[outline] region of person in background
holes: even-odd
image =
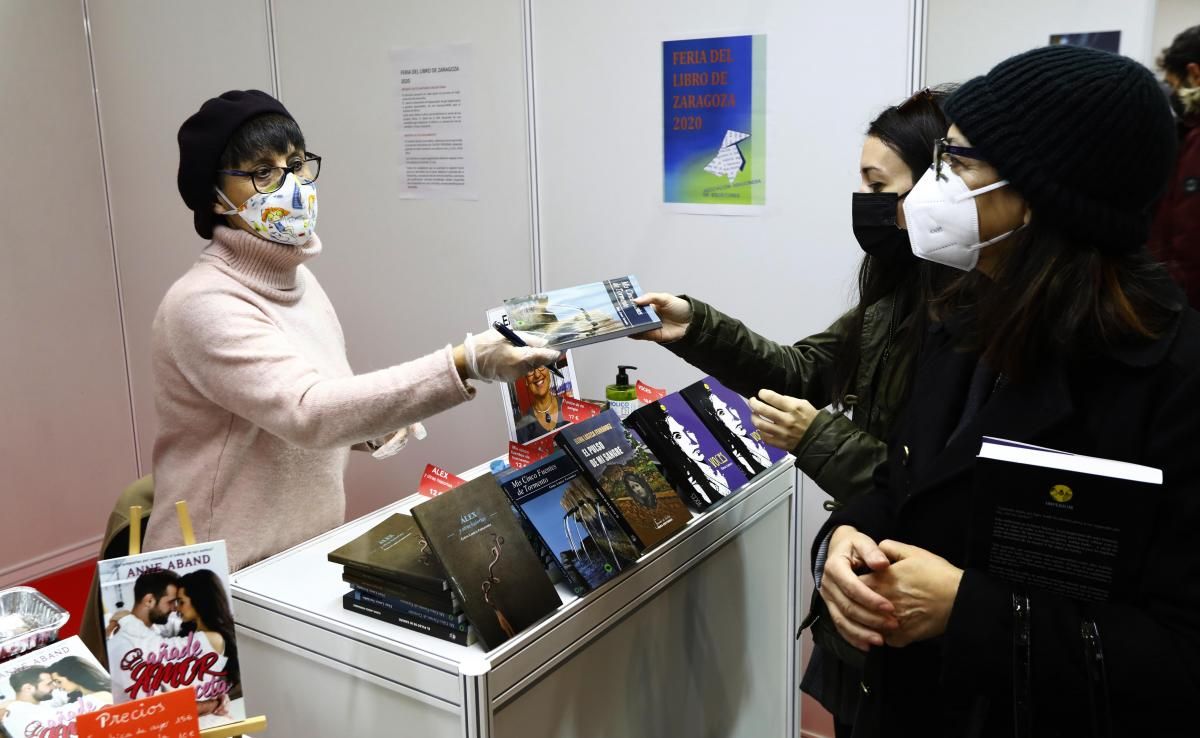
[[[953,125],[938,146],[937,165],[916,184],[903,206],[915,254],[965,273],[934,303],[934,321],[921,348],[907,413],[898,424],[876,487],[835,512],[817,538],[812,557],[819,590],[840,633],[868,655],[854,736],[1157,736],[1192,735],[1200,675],[1200,555],[1193,541],[1200,522],[1200,317],[1145,249],[1152,204],[1166,186],[1176,149],[1172,115],[1151,72],[1130,58],[1087,48],[1053,45],[1016,55],[957,89],[943,106]],[[1085,600],[1051,592],[1059,561],[1023,562],[1033,569],[1024,583],[1015,583],[967,562],[978,453],[984,436],[1161,469],[1162,487],[1087,509],[1104,511],[1087,523],[1118,528],[1145,519],[1148,533],[1119,545],[1113,569],[1131,572],[1130,593],[1114,592],[1105,600]],[[1021,531],[1035,537],[1066,534],[1034,523]]]
[[[1178,116],[1177,126],[1180,140],[1179,156],[1167,190],[1158,204],[1149,243],[1152,253],[1167,266],[1172,276],[1185,291],[1191,307],[1200,308],[1200,24],[1181,32],[1161,54],[1158,64],[1170,89],[1172,105]]]
[[[858,273],[858,303],[823,332],[786,346],[761,337],[738,320],[695,298],[655,293],[644,295],[638,302],[655,305],[664,327],[641,336],[664,344],[669,350],[751,400],[752,421],[765,441],[795,454],[797,467],[834,498],[831,509],[873,489],[872,471],[886,459],[886,439],[908,396],[913,362],[925,330],[927,303],[955,272],[916,258],[911,251],[901,206],[916,181],[931,167],[934,146],[948,125],[940,107],[945,90],[922,90],[900,105],[886,108],[869,124],[859,159],[860,187],[851,197],[852,228],[864,255]],[[850,736],[858,701],[863,655],[839,637],[814,593],[813,607],[804,627],[812,626],[815,648],[801,687],[832,713],[837,737]]]
[[[466,379],[511,381],[560,357],[533,336],[523,336],[530,347],[515,348],[493,329],[405,363],[359,375],[349,368],[343,331],[329,298],[306,263],[320,254],[324,245],[315,232],[318,210],[316,183],[323,158],[309,150],[299,125],[279,101],[260,91],[229,91],[204,103],[179,129],[178,187],[200,238],[211,240],[193,267],[168,290],[153,321],[152,356],[159,427],[153,454],[155,509],[148,523],[144,546],[147,551],[181,545],[181,535],[173,519],[173,502],[187,500],[198,540],[225,539],[231,570],[239,569],[343,523],[345,506],[343,476],[351,448],[375,448],[402,428],[474,398]]]

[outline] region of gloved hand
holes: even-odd
[[[540,366],[546,366],[558,361],[561,355],[560,351],[544,348],[546,340],[528,333],[517,332],[518,336],[527,343],[528,347],[515,347],[494,328],[478,335],[467,334],[464,343],[468,378],[484,381],[497,381],[512,382],[522,377],[528,372]]]
[[[382,446],[372,452],[372,457],[376,459],[385,459],[396,454],[406,446],[410,436],[423,441],[427,436],[427,432],[422,423],[418,422],[396,431]]]

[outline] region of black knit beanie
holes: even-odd
[[[1171,111],[1151,72],[1132,60],[1115,54],[1082,47],[1048,46],[1013,56],[958,88],[944,105],[948,118],[961,129],[973,147],[1026,199],[1037,216],[1070,237],[1110,254],[1134,251],[1146,242],[1153,204],[1164,189],[1173,166],[1176,143]]]
[[[180,158],[177,180],[178,189],[187,207],[193,211],[195,231],[203,238],[211,239],[217,215],[213,213],[212,206],[220,157],[233,133],[244,123],[254,117],[265,114],[278,114],[295,119],[280,102],[266,93],[258,90],[233,90],[206,101],[199,110],[185,121],[178,132]]]

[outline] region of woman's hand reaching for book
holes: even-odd
[[[764,442],[777,448],[790,452],[796,449],[819,411],[810,402],[799,398],[783,395],[768,389],[761,389],[756,397],[749,398],[749,406],[754,414],[750,420],[759,432]]]
[[[634,302],[639,306],[653,306],[662,323],[661,327],[631,336],[632,339],[653,341],[662,344],[670,343],[681,339],[685,334],[692,318],[692,308],[689,302],[677,296],[666,293],[646,293],[636,298]]]

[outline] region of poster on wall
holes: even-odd
[[[766,200],[765,80],[766,58],[766,35],[745,35],[669,41],[663,42],[664,201],[669,209],[680,212],[725,215],[760,215]]]
[[[472,56],[470,44],[457,44],[438,47],[415,49],[393,49],[390,54],[394,85],[393,98],[399,142],[398,153],[400,198],[409,199],[478,199],[472,168],[469,106]]]
[[[1115,53],[1119,53],[1121,31],[1106,31],[1104,32],[1076,33],[1053,34],[1050,36],[1049,45],[1060,45],[1081,46]]]

